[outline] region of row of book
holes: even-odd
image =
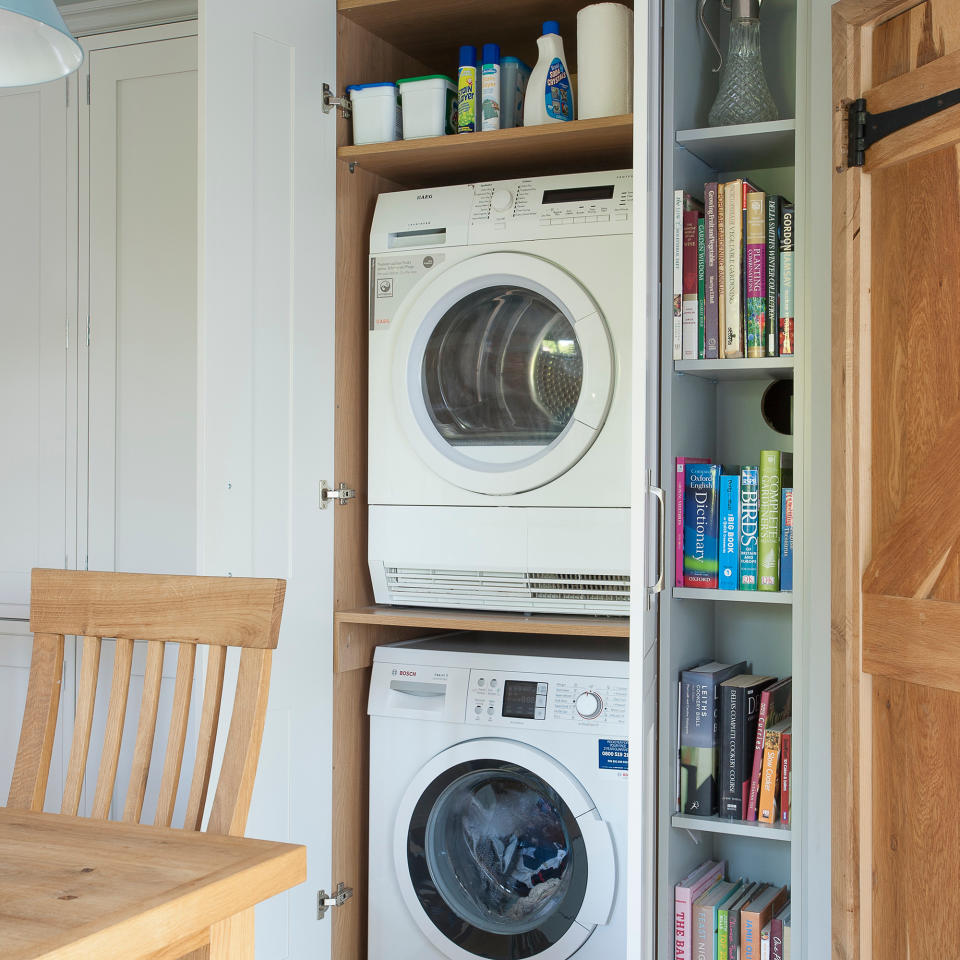
[[[753,674],[746,660],[733,664],[711,661],[682,671],[679,678],[677,809],[685,815],[714,816],[769,824],[790,824],[790,788],[792,773],[791,719],[792,705],[792,679]]]
[[[701,458],[676,457],[675,498],[676,546],[675,581],[677,586],[726,590],[793,591],[794,500],[792,482],[791,455],[779,451],[761,450],[759,465],[733,466],[713,464]]]
[[[741,878],[734,880],[726,879],[726,861],[710,861],[703,863],[675,886],[675,960],[789,960],[791,947],[791,908],[788,887]]]
[[[704,202],[679,189],[674,193],[673,299],[673,356],[674,360],[775,357],[794,354],[794,256],[796,233],[794,205],[778,195],[765,193],[743,178],[724,183],[711,182],[704,185]]]

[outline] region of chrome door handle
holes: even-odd
[[[652,595],[663,591],[665,584],[666,527],[665,522],[665,494],[664,489],[651,483],[648,486],[648,492],[653,494],[658,501],[659,507],[659,556],[658,560],[659,570],[658,578],[654,585],[648,588],[648,593]]]

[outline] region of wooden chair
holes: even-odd
[[[272,652],[277,643],[285,590],[284,580],[173,576],[34,569],[31,582],[31,629],[35,635],[25,712],[8,802],[10,808],[40,811],[44,805],[59,706],[65,635],[76,635],[83,646],[71,749],[61,808],[63,814],[77,815],[89,749],[102,637],[117,639],[105,733],[91,816],[107,820],[115,783],[126,711],[135,639],[147,641],[146,669],[129,784],[121,820],[139,823],[151,760],[158,710],[165,642],[179,643],[171,720],[154,824],[170,827],[180,779],[190,705],[197,644],[209,645],[209,653],[193,774],[183,828],[200,830],[208,790],[220,711],[227,646],[242,647],[233,712],[207,831],[236,837],[244,834],[258,762],[267,705]]]

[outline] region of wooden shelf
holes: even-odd
[[[607,169],[629,168],[632,164],[633,115],[612,117],[415,140],[340,147],[337,153],[339,159],[403,185],[460,183],[509,177],[571,173]]]
[[[776,824],[772,825],[724,818],[717,816],[705,817],[674,814],[671,819],[672,826],[693,831],[708,832],[735,836],[754,837],[790,842],[792,838],[791,830],[788,825]]]
[[[536,39],[540,36],[543,21],[549,19],[558,21],[571,71],[576,73],[576,14],[585,5],[583,0],[486,0],[482,3],[458,3],[451,0],[338,0],[338,12],[403,52],[421,61],[433,71],[456,76],[459,45],[472,44],[480,48],[483,43],[499,43],[503,56],[517,56],[533,68],[537,55]],[[343,83],[356,82],[353,78],[345,76]]]
[[[740,590],[728,590],[673,587],[673,598],[700,600],[790,605],[793,601],[793,592],[775,592]]]
[[[682,360],[674,362],[675,372],[717,382],[722,381],[734,381],[788,379],[794,379],[794,356],[754,359],[704,360]]]
[[[795,153],[795,120],[790,119],[777,121],[677,131],[676,142],[717,171],[732,171],[793,166]]]

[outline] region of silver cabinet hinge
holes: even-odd
[[[352,107],[350,98],[346,97],[335,97],[329,84],[323,83],[322,89],[323,93],[322,108],[324,113],[328,113],[336,109],[344,120],[352,117]]]
[[[329,909],[333,907],[340,907],[347,901],[352,898],[354,892],[352,888],[345,886],[344,882],[339,882],[333,896],[328,897],[325,891],[321,889],[318,893],[317,902],[317,920],[323,920]]]
[[[324,510],[330,503],[335,501],[341,505],[346,505],[346,503],[356,497],[356,491],[347,487],[345,483],[342,482],[338,484],[336,489],[332,489],[327,485],[326,481],[321,481],[320,490],[319,507]]]

